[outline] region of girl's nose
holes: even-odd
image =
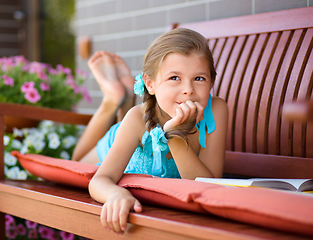
[[[192,82],[186,82],[183,86],[182,93],[185,95],[193,95],[194,93],[194,87]]]

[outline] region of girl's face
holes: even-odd
[[[190,100],[193,102],[198,102],[205,108],[207,104],[211,87],[210,69],[206,60],[198,54],[193,53],[188,56],[176,53],[171,53],[165,57],[153,82],[150,78],[145,78],[146,86],[150,94],[155,94],[158,104],[162,111],[169,115],[164,120],[169,117],[173,118],[176,114],[176,109],[180,104]]]

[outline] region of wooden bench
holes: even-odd
[[[198,31],[206,37],[212,49],[218,74],[214,90],[214,94],[226,100],[230,109],[225,166],[225,173],[243,176],[283,178],[313,178],[313,122],[292,122],[281,118],[281,108],[283,104],[298,100],[312,100],[313,76],[313,7],[302,8],[212,21],[178,25],[178,27],[187,27]],[[213,216],[189,213],[155,206],[144,206],[144,213],[131,213],[129,217],[129,225],[125,235],[117,235],[102,228],[99,219],[101,205],[92,200],[86,190],[70,188],[47,182],[21,181],[4,180],[4,172],[0,170],[0,209],[1,239],[4,239],[4,212],[92,239],[311,239],[308,237],[266,229]],[[4,126],[3,115],[9,115],[41,120],[46,119],[65,123],[88,124],[89,116],[56,110],[9,104],[0,104],[0,126]],[[3,127],[0,127],[0,151],[3,151]],[[3,157],[1,153],[0,168],[4,168]]]

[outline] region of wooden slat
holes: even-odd
[[[228,92],[228,105],[229,109],[232,109],[232,119],[229,119],[228,129],[228,133],[231,134],[231,150],[242,151],[242,134],[236,135],[236,132],[242,133],[242,125],[240,125],[239,129],[236,129],[235,126],[237,122],[237,118],[243,116],[244,109],[238,109],[239,94],[244,99],[246,95],[241,95],[241,90],[245,91],[247,89],[242,89],[242,84],[243,84],[248,63],[250,62],[250,58],[256,41],[257,36],[254,35],[245,37],[241,55],[237,65],[237,67],[233,77],[232,83]],[[235,136],[237,137],[235,141]],[[247,86],[243,86],[244,88]]]
[[[8,104],[0,103],[0,115],[5,115],[26,118],[40,120],[50,120],[65,123],[77,124],[81,124],[86,125],[89,121],[92,115],[80,114],[73,112],[61,110],[45,108],[32,106],[28,105],[12,104]]]
[[[230,89],[233,81],[238,82],[238,79],[234,79],[234,75],[237,67],[238,66],[238,62],[242,53],[243,48],[246,40],[246,37],[240,37],[234,42],[233,51],[230,53],[229,58],[233,59],[233,61],[231,61],[225,65],[225,67],[222,82],[219,89],[218,96],[224,99],[228,103],[229,109],[228,133],[226,144],[226,149],[231,150],[232,150],[232,138],[233,134],[232,127],[232,117],[234,114],[235,109],[233,108],[236,107],[231,104],[234,102],[229,102],[228,97],[229,99],[229,94],[235,94],[235,90],[234,92],[230,92]]]
[[[246,143],[245,136],[246,138],[247,108],[249,102],[251,94],[251,90],[253,85],[257,67],[261,58],[264,42],[267,36],[263,34],[262,36],[257,35],[253,35],[249,37],[248,41],[247,46],[251,46],[251,55],[247,60],[247,61],[241,87],[240,92],[238,92],[237,109],[236,119],[233,126],[234,130],[234,134],[236,138],[234,145],[235,145],[235,151],[246,151]]]
[[[297,78],[289,79],[301,44],[304,36],[302,30],[298,30],[290,33],[291,40],[286,53],[282,61],[282,65],[278,73],[276,83],[273,90],[273,94],[270,108],[269,112],[268,135],[268,154],[280,154],[281,151],[280,146],[281,139],[280,141],[281,117],[280,110],[283,104],[285,98],[287,86],[289,86],[289,89],[296,87],[296,82]],[[283,148],[291,149],[287,144]],[[291,155],[291,152],[287,154],[287,155]],[[289,95],[293,96],[293,93]]]
[[[254,34],[281,31],[311,27],[312,27],[313,17],[313,7],[307,7],[303,8],[293,9],[275,12],[257,14],[255,15],[245,16],[216,20],[186,24],[179,25],[179,27],[189,28],[197,31],[207,38],[216,38]]]
[[[273,178],[313,178],[313,158],[304,158],[290,157],[275,155],[259,154],[227,151],[225,159],[225,165],[224,172],[237,175],[252,177]]]
[[[308,51],[310,51],[309,47],[312,40],[313,33],[313,29],[309,29],[305,34],[304,30],[305,35],[300,47],[288,84],[285,98],[284,103],[288,103],[296,100],[304,101],[307,97],[307,92],[308,88],[309,80],[308,78],[303,78],[304,69],[308,62]],[[286,155],[290,154],[299,157],[305,157],[305,137],[303,129],[304,125],[300,122],[295,122],[294,124],[286,119],[282,119],[281,124],[280,141],[281,139],[280,147],[281,151],[280,152],[281,155]]]
[[[268,72],[269,65],[272,59],[273,52],[276,46],[275,43],[279,33],[274,33],[270,35],[267,35],[265,40],[264,40],[262,48],[265,50],[261,52],[261,59],[259,63],[256,67],[256,72],[254,80],[252,78],[253,84],[249,100],[247,109],[246,132],[246,152],[257,152],[256,144],[257,146],[256,136],[257,124],[259,108],[262,90],[264,85],[264,82]],[[260,37],[261,38],[262,34]]]
[[[290,40],[290,36],[291,32],[287,31],[288,32],[283,32],[280,38],[277,46],[272,60],[270,66],[267,77],[265,80],[263,88],[260,89],[261,94],[261,98],[259,107],[257,127],[257,153],[268,153],[268,124],[273,94],[277,79],[282,63],[284,57],[287,49],[286,42]]]

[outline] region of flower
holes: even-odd
[[[74,240],[75,236],[74,234],[62,231],[61,230],[60,235],[62,238],[62,240]]]
[[[41,90],[45,91],[49,91],[50,89],[50,87],[48,83],[42,82],[40,85]]]
[[[9,77],[4,74],[3,76],[2,74],[3,81],[4,79],[4,84],[7,85],[11,86],[12,88],[14,85],[14,79],[10,77]]]
[[[134,86],[134,92],[135,94],[140,96],[141,98],[144,92],[144,87],[145,85],[143,79],[143,74],[140,74],[136,76],[135,79],[136,80]]]
[[[21,87],[21,92],[25,93],[32,89],[34,89],[35,83],[33,82],[25,82]]]
[[[55,69],[48,64],[37,62],[31,62],[27,60],[22,56],[13,56],[9,57],[4,57],[0,58],[0,102],[7,103],[15,103],[32,105],[36,106],[60,109],[65,110],[73,110],[80,100],[85,99],[88,103],[92,100],[88,93],[87,87],[81,87],[88,78],[88,74],[83,71],[77,69],[72,75],[72,70],[59,64]]]
[[[39,94],[37,89],[33,88],[34,89],[29,89],[25,94],[24,96],[26,100],[27,100],[32,103],[37,103],[41,98],[40,94]]]
[[[38,223],[30,221],[31,220],[26,220],[25,222],[28,229],[36,229],[36,228],[38,224]]]
[[[21,223],[17,225],[16,229],[18,233],[18,234],[23,236],[26,235],[27,231],[26,227]]]

